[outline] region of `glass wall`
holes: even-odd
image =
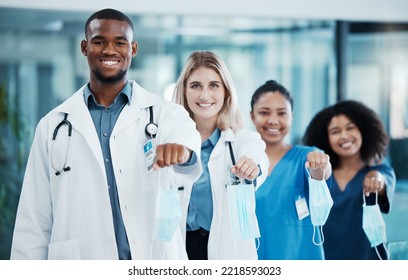
[[[347,41],[348,64],[347,69],[347,91],[346,98],[361,100],[373,109],[379,113],[386,127],[390,137],[389,153],[387,159],[394,168],[397,179],[396,191],[393,202],[392,210],[389,215],[384,216],[387,226],[387,237],[390,243],[390,248],[400,253],[404,259],[408,259],[408,210],[407,206],[408,198],[408,78],[408,26],[367,23],[359,23],[351,26]]]
[[[354,32],[350,33],[348,43],[350,56],[347,70],[348,74],[348,85],[347,98],[357,99],[363,101],[378,113],[384,121],[391,139],[390,148],[390,159],[394,167],[398,179],[408,179],[408,68],[408,32],[399,30],[386,32],[378,29],[370,32]]]

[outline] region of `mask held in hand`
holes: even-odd
[[[378,245],[383,244],[385,250],[388,256],[387,250],[384,244],[387,242],[386,235],[386,226],[380,209],[378,203],[378,193],[376,193],[376,203],[373,205],[367,205],[366,202],[364,192],[363,194],[363,201],[364,199],[363,208],[363,215],[362,226],[365,233],[369,241],[370,241],[371,247],[375,247],[375,249],[379,258],[382,259],[382,258],[377,248]]]
[[[311,218],[311,221],[314,227],[312,240],[315,245],[322,245],[324,241],[324,237],[322,227],[326,222],[333,204],[333,200],[326,182],[323,178],[322,180],[316,180],[312,178],[308,170],[306,169],[309,176],[308,180],[309,184],[309,210]],[[321,235],[321,242],[315,241],[315,233],[317,227]],[[324,173],[322,177],[324,178]]]
[[[157,240],[168,241],[172,239],[174,234],[179,226],[181,220],[182,214],[181,208],[179,200],[178,190],[175,186],[171,188],[158,188],[156,207],[155,222],[154,227],[153,238]]]
[[[233,240],[243,239],[251,239],[260,237],[259,227],[255,212],[255,192],[253,184],[238,184],[236,185],[227,185],[229,210],[231,227],[232,237]]]

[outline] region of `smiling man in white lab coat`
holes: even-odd
[[[183,198],[184,188],[174,182],[196,181],[201,173],[201,163],[192,154],[200,155],[201,138],[187,112],[179,105],[163,101],[157,96],[146,91],[135,82],[127,79],[127,74],[132,58],[137,54],[137,44],[133,39],[133,23],[125,14],[112,9],[104,9],[93,14],[85,24],[85,39],[81,43],[81,50],[87,58],[90,69],[90,82],[77,91],[74,95],[46,115],[38,124],[26,169],[17,215],[10,259],[187,259],[184,242],[178,226],[181,216],[178,211],[179,197]],[[156,204],[159,199],[167,199],[174,203]],[[163,227],[162,221],[169,222],[173,226]],[[177,191],[171,192],[157,191],[171,188]]]

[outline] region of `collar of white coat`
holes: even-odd
[[[76,130],[87,137],[84,138],[96,140],[96,135],[90,135],[92,130],[94,132],[93,123],[88,108],[85,102],[83,93],[85,85],[84,85],[63,103],[53,110],[54,113],[68,113],[68,119],[72,124],[72,128]],[[116,124],[112,133],[115,134],[134,122],[141,117],[146,108],[158,104],[160,99],[157,94],[149,93],[134,81],[129,81],[132,87],[132,97],[130,101],[130,104],[123,109],[121,115]]]
[[[129,106],[138,107],[141,109],[147,108],[156,104],[157,104],[158,96],[149,92],[144,89],[133,80],[128,80],[132,88],[132,95]],[[84,88],[88,85],[85,84],[67,100],[54,110],[70,114],[75,114],[78,110],[78,99],[81,99],[83,104],[86,106],[83,96]]]
[[[229,128],[229,129],[222,131],[221,132],[220,140],[224,142],[235,142],[236,138],[236,136],[232,130],[232,129]]]
[[[225,146],[226,148],[228,143],[226,142],[230,142],[234,143],[236,140],[236,136],[232,130],[233,129],[222,130],[221,133],[220,138],[213,150],[213,151],[211,154],[211,158],[213,158],[224,154],[225,148]]]

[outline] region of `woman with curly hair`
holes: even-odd
[[[344,100],[322,110],[316,114],[307,127],[303,140],[305,145],[313,145],[323,150],[329,155],[333,170],[333,178],[331,193],[334,203],[324,229],[325,235],[324,250],[326,259],[348,260],[357,259],[382,259],[387,258],[387,251],[385,246],[379,246],[369,235],[363,227],[364,209],[366,205],[378,205],[381,212],[386,213],[390,212],[395,186],[395,174],[392,168],[382,160],[386,155],[389,138],[379,117],[375,112],[362,103],[354,100]],[[381,214],[375,223],[383,224]]]

